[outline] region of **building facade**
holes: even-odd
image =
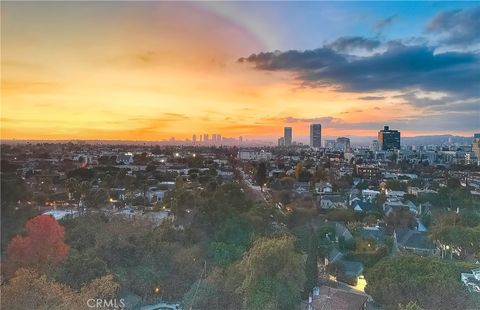
[[[340,137],[336,139],[336,149],[340,150],[341,151],[346,152],[350,150],[350,139],[346,137]]]
[[[321,146],[321,124],[311,124],[310,127],[310,147],[315,148],[320,148]]]
[[[284,145],[287,146],[287,147],[292,145],[292,127],[285,127],[284,130]]]
[[[478,162],[480,162],[480,133],[476,133],[475,135],[474,133],[474,138],[472,144],[472,152],[476,155],[477,161]]]
[[[385,151],[389,150],[400,149],[400,132],[396,130],[391,130],[390,131],[389,126],[384,126],[384,129],[379,131],[378,134],[378,143],[380,147],[381,150]]]

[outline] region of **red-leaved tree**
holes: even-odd
[[[29,220],[26,224],[27,235],[25,237],[18,235],[13,238],[10,242],[7,249],[7,272],[12,273],[20,267],[32,267],[45,272],[50,271],[52,267],[58,264],[64,260],[68,254],[69,250],[69,246],[64,241],[64,227],[59,224],[53,217],[45,215],[41,215]]]

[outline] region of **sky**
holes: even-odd
[[[293,127],[294,137],[307,136],[309,123],[321,123],[325,136],[373,136],[385,125],[402,131],[402,136],[445,134],[469,136],[480,130],[480,4],[475,2],[131,2],[1,2],[1,139],[55,139],[155,140],[192,138],[192,134],[217,133],[230,137],[272,139],[282,135],[284,126]]]

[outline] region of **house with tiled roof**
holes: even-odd
[[[322,286],[320,288],[316,287],[314,289],[308,300],[302,303],[301,309],[306,310],[363,310],[367,309],[368,296],[364,294],[332,287]]]
[[[394,247],[397,251],[404,252],[409,252],[414,253],[420,255],[434,255],[438,254],[438,249],[430,239],[426,233],[415,230],[404,228],[400,228],[395,230],[393,235],[394,239]]]

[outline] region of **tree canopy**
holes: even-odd
[[[383,259],[366,272],[367,283],[366,292],[372,296],[376,301],[386,306],[387,309],[396,309],[399,304],[407,304],[411,301],[416,301],[418,306],[427,309],[468,309],[469,307],[466,291],[458,279],[461,271],[467,269],[465,266],[449,261],[443,261],[435,257],[424,257],[409,255],[406,256],[388,257]]]

